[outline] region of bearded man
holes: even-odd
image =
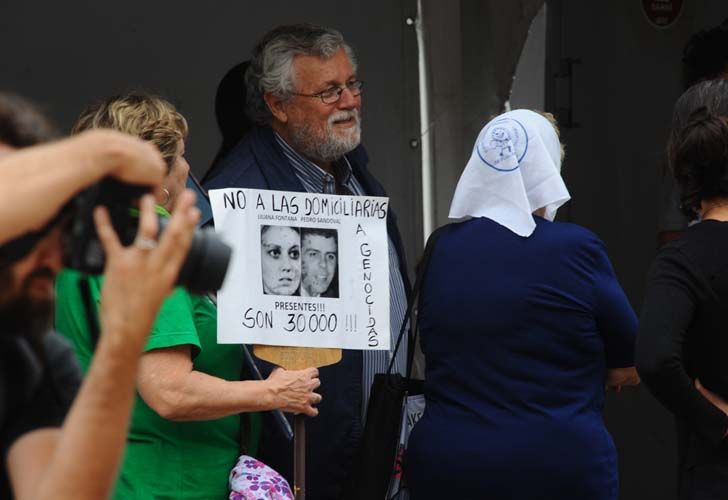
[[[233,149],[212,167],[204,182],[207,189],[236,187],[333,194],[386,196],[384,189],[367,170],[368,157],[360,143],[361,127],[362,83],[357,77],[357,65],[353,51],[337,30],[307,24],[276,27],[263,37],[254,50],[253,58],[245,75],[247,116],[256,123]],[[341,495],[362,433],[363,422],[374,374],[385,372],[390,355],[387,351],[345,351],[341,362],[320,369],[322,402],[319,417],[307,423],[307,495],[318,500],[338,499]],[[390,210],[388,220],[390,285],[391,349],[405,314],[409,287],[403,249],[394,214]],[[278,431],[273,420],[266,416],[260,447],[260,458],[292,480],[292,446]],[[404,373],[407,348],[397,354],[395,369]]]
[[[45,145],[35,145],[52,137],[52,128],[33,105],[21,98],[0,92],[0,457],[0,499],[63,498],[86,500],[108,498],[123,454],[140,354],[163,298],[169,294],[200,217],[194,206],[194,193],[182,193],[164,234],[156,245],[157,225],[152,196],[142,197],[137,241],[144,237],[148,244],[122,247],[105,210],[95,211],[96,230],[106,256],[105,282],[101,300],[102,310],[98,320],[102,330],[93,363],[79,389],[80,374],[71,346],[50,328],[54,303],[54,278],[62,266],[64,221],[69,218],[60,208],[81,190],[108,176],[160,190],[166,167],[157,149],[138,139],[113,131],[93,131]]]
[[[12,498],[5,454],[19,437],[36,428],[60,427],[81,383],[81,374],[70,346],[61,336],[51,330],[54,292],[53,285],[54,279],[62,264],[61,230],[59,225],[48,224],[43,230],[23,236],[0,246],[0,364],[0,448],[3,453],[3,464],[0,470],[0,498]],[[19,148],[34,145],[55,138],[56,134],[51,124],[28,102],[16,96],[0,93],[0,158]],[[31,411],[32,405],[37,405],[41,411]]]

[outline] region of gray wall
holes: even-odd
[[[511,109],[528,109],[545,110],[545,81],[546,73],[545,69],[546,57],[547,4],[544,4],[538,12],[531,23],[526,40],[520,55],[514,77],[509,101]]]
[[[187,155],[194,172],[199,175],[207,169],[220,143],[214,116],[214,97],[218,82],[230,67],[248,58],[253,44],[265,31],[278,24],[306,21],[340,28],[357,52],[360,64],[360,78],[366,82],[363,104],[363,139],[371,157],[371,169],[388,190],[401,221],[400,227],[411,261],[421,245],[419,150],[409,148],[410,138],[417,137],[419,129],[416,40],[413,28],[405,23],[406,17],[416,15],[416,0],[360,0],[341,2],[326,0],[299,2],[276,0],[253,2],[222,0],[210,2],[173,2],[169,0],[111,2],[76,1],[66,2],[0,2],[0,44],[3,48],[0,75],[0,89],[14,91],[40,102],[66,131],[82,108],[91,101],[137,87],[163,94],[177,104],[190,123],[191,131]]]
[[[573,199],[560,213],[561,218],[591,228],[604,240],[617,275],[633,306],[639,313],[648,269],[656,251],[664,152],[673,104],[682,91],[682,49],[689,36],[699,28],[715,25],[728,15],[728,4],[721,0],[705,0],[701,2],[684,2],[684,11],[675,25],[664,29],[654,27],[647,22],[638,2],[601,2],[597,11],[592,3],[575,0],[548,1],[549,46],[547,50],[547,109],[556,109],[569,104],[562,80],[552,78],[559,70],[559,59],[569,57],[581,60],[574,66],[572,112],[578,126],[562,128],[562,137],[568,149],[563,171]],[[618,446],[622,499],[658,498],[667,500],[675,498],[675,458],[673,419],[648,393],[644,387],[608,396],[605,418]]]
[[[543,4],[543,0],[454,0],[445,2],[437,0],[423,0],[423,14],[426,36],[430,95],[430,119],[429,130],[432,136],[433,146],[435,189],[435,210],[437,226],[446,223],[453,192],[458,179],[470,155],[476,137],[489,118],[500,113],[511,92],[512,81],[532,20]]]

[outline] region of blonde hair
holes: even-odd
[[[534,110],[534,112],[538,113],[549,121],[553,127],[559,140],[560,150],[560,157],[562,164],[565,157],[565,148],[564,144],[560,140],[560,130],[557,121],[555,117],[552,113],[538,110]]]
[[[170,170],[178,153],[178,141],[187,139],[188,127],[186,120],[171,103],[159,97],[143,93],[132,93],[126,95],[114,96],[92,105],[81,113],[72,130],[73,135],[90,129],[105,128],[121,131],[153,143],[160,151]]]

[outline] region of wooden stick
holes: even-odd
[[[257,357],[288,370],[298,370],[311,367],[320,367],[334,364],[340,361],[342,356],[341,348],[313,348],[255,345],[254,352]],[[305,417],[302,413],[294,417],[294,477],[293,492],[296,500],[305,500],[306,495],[305,480],[305,454],[306,450],[305,435]]]
[[[294,418],[294,494],[296,500],[305,500],[306,496],[305,479],[305,454],[306,450],[305,439],[305,415],[301,414],[297,414]]]

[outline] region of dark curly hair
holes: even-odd
[[[12,93],[0,92],[0,141],[14,148],[21,148],[31,146],[52,140],[58,137],[57,129],[32,102]]]
[[[684,83],[686,88],[700,81],[721,77],[728,73],[728,17],[719,25],[709,29],[702,30],[692,35],[684,48],[682,60],[684,64]]]
[[[668,162],[681,193],[681,209],[689,217],[694,218],[699,215],[701,201],[724,197],[728,199],[728,80],[718,79],[701,82],[691,87],[678,99],[674,107],[672,128],[668,145]]]

